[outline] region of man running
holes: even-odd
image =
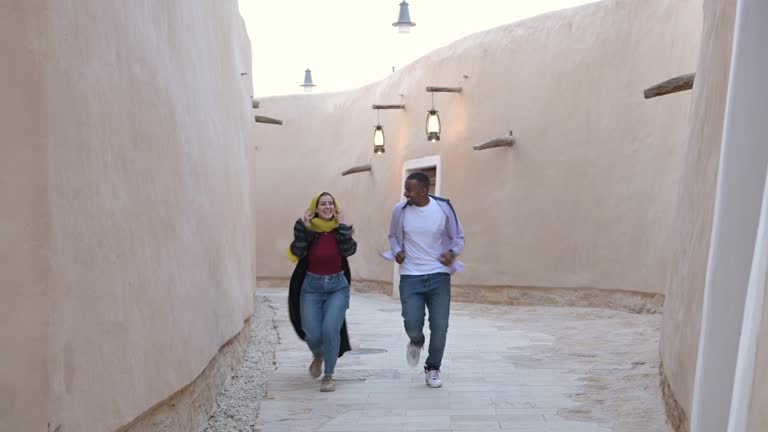
[[[425,315],[425,306],[429,313],[430,338],[427,358],[424,366],[426,383],[429,387],[436,388],[443,386],[439,374],[446,341],[450,310],[450,288],[451,276],[462,264],[455,259],[464,251],[464,233],[455,211],[449,200],[428,194],[430,181],[424,172],[414,172],[408,176],[404,185],[406,202],[397,204],[393,210],[390,226],[389,237],[392,257],[400,266],[400,278],[399,289],[405,330],[410,340],[406,356],[408,364],[413,367],[418,364],[425,337],[423,330]]]

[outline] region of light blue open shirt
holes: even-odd
[[[429,197],[435,201],[446,216],[446,223],[441,235],[441,243],[444,254],[452,250],[456,256],[460,255],[463,251],[464,247],[464,232],[455,211],[450,203],[448,199],[438,197],[429,194]],[[390,250],[381,254],[386,260],[394,261],[395,256],[404,249],[404,234],[403,221],[406,207],[410,204],[406,201],[396,204],[393,210],[390,225],[389,234]],[[453,264],[449,268],[451,273],[464,270],[464,264],[458,260],[454,260]]]

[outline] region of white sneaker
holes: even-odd
[[[411,343],[409,343],[407,347],[407,353],[406,358],[407,362],[410,367],[416,367],[419,361],[422,348]]]
[[[320,391],[323,392],[331,392],[335,391],[336,386],[334,381],[330,375],[325,375],[321,382]]]
[[[443,383],[439,376],[439,370],[429,370],[425,372],[425,378],[427,386],[433,388],[437,388],[442,387]]]

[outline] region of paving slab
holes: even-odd
[[[644,315],[604,309],[555,307],[521,307],[452,302],[450,325],[441,375],[445,385],[437,390],[425,386],[423,370],[406,365],[405,351],[408,340],[403,329],[399,301],[380,294],[353,293],[346,317],[353,351],[339,358],[334,376],[338,389],[332,393],[320,393],[318,381],[307,374],[312,353],[293,331],[287,313],[287,289],[261,289],[256,294],[265,297],[276,310],[276,323],[279,339],[275,357],[277,368],[272,376],[254,430],[264,432],[426,431],[617,432],[668,432],[659,386],[658,351],[661,315]]]

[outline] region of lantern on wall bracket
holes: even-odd
[[[449,92],[460,93],[463,89],[460,87],[429,87],[426,87],[426,91],[432,93],[432,107],[427,114],[425,127],[426,131],[427,140],[431,142],[435,142],[440,140],[441,130],[441,121],[438,112],[434,107],[434,92]]]
[[[428,141],[435,142],[440,140],[441,124],[438,112],[434,107],[434,93],[432,93],[432,108],[428,112],[426,120],[426,133]]]
[[[378,121],[376,126],[375,126],[373,139],[374,149],[374,154],[381,154],[385,153],[385,138],[383,128],[381,124],[380,115],[380,109],[396,109],[405,110],[405,104],[396,104],[384,105],[374,104],[371,108],[377,110]]]
[[[380,110],[377,109],[378,121],[374,131],[373,142],[373,148],[374,154],[381,154],[385,153],[385,138],[383,128],[380,123]]]

